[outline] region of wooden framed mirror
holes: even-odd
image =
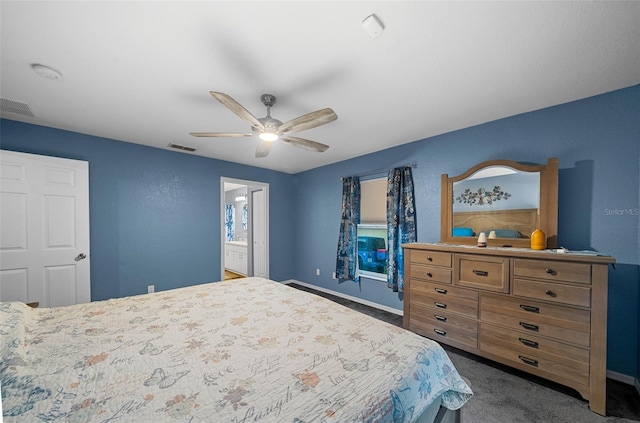
[[[496,160],[480,163],[459,176],[449,177],[446,173],[441,176],[441,243],[476,245],[480,232],[486,232],[488,239],[487,246],[530,248],[530,235],[537,228],[541,229],[547,237],[547,248],[557,248],[558,180],[558,158],[550,158],[545,165],[529,165],[506,160]]]

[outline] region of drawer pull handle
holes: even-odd
[[[427,256],[427,261],[431,261],[429,262],[433,261],[433,258],[431,256]]]
[[[554,298],[557,297],[557,294],[554,292],[550,290],[545,290],[545,294],[549,295],[549,296]]]
[[[441,294],[445,294],[445,295],[447,294],[447,290],[446,289],[438,288],[434,288],[437,293]]]
[[[548,274],[552,275],[556,275],[557,273],[553,269],[549,268],[545,268],[545,272]]]
[[[526,364],[536,367],[538,367],[538,361],[524,356],[521,356],[520,354],[519,358]]]
[[[479,276],[488,276],[488,272],[487,271],[477,270],[473,270],[473,273]]]
[[[519,325],[525,329],[532,331],[539,331],[539,326],[523,322],[519,322]]]
[[[519,341],[525,345],[529,347],[535,348],[539,348],[539,343],[534,341],[529,340],[524,338],[519,338]]]
[[[434,277],[432,276],[434,275],[430,272],[427,272],[426,275],[430,278]]]
[[[439,302],[435,302],[436,307],[444,309],[448,308],[447,307],[447,305]]]
[[[447,318],[443,316],[438,315],[434,315],[434,316],[438,321],[445,322],[447,321]]]
[[[521,308],[525,311],[535,313],[539,313],[539,307],[532,306],[521,304],[520,307]]]
[[[445,336],[447,332],[439,329],[434,329],[434,332],[438,334],[438,335]]]

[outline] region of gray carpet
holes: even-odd
[[[466,422],[481,423],[518,423],[541,422],[573,423],[636,422],[640,421],[640,397],[632,386],[611,380],[607,380],[607,418],[589,411],[587,402],[581,399],[578,393],[568,388],[489,361],[456,349],[445,347],[451,359],[460,373],[471,381],[474,397],[465,405],[464,416]]]
[[[640,422],[640,396],[633,386],[607,379],[607,418],[590,411],[587,403],[574,390],[499,364],[448,346],[443,346],[461,375],[470,380],[474,395],[470,401],[463,407],[463,422],[472,423],[606,423]],[[401,326],[403,317],[298,285],[292,284],[288,286],[314,293],[369,315],[396,325]]]

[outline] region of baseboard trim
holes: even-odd
[[[631,376],[610,370],[607,370],[606,375],[607,378],[621,382],[627,384],[634,386],[635,385],[637,389],[638,387],[638,379],[636,379],[632,376]]]
[[[397,315],[403,316],[403,311],[390,307],[345,294],[335,291],[299,281],[298,280],[290,279],[291,280],[282,281],[283,284],[288,284],[293,283],[312,289],[332,295],[365,305]]]

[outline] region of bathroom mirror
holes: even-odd
[[[480,232],[485,232],[489,239],[487,245],[494,246],[529,248],[531,233],[537,228],[541,229],[547,237],[547,248],[557,248],[558,170],[558,158],[552,158],[544,165],[531,165],[505,160],[496,160],[480,163],[458,176],[450,177],[446,174],[441,175],[441,243],[475,245]]]

